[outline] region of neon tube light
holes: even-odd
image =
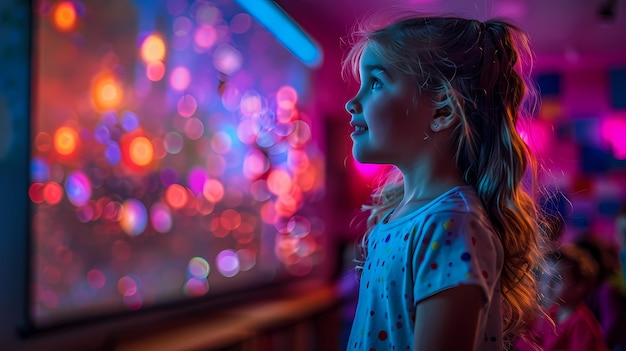
[[[274,2],[269,0],[236,0],[234,1],[253,17],[271,33],[295,56],[306,65],[310,67],[317,67],[322,61],[323,56],[321,49],[312,38],[308,36],[300,26]]]

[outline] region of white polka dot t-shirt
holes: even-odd
[[[503,322],[501,310],[500,273],[503,263],[503,249],[497,236],[493,231],[479,198],[471,186],[454,187],[414,213],[387,223],[383,220],[371,231],[368,242],[368,253],[360,279],[359,298],[347,349],[368,351],[413,350],[415,307],[422,300],[443,290],[465,284],[473,284],[481,287],[486,298],[476,350],[485,351],[499,351],[503,349],[502,330]],[[455,330],[450,330],[450,337],[454,337]]]

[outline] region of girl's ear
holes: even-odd
[[[463,108],[463,100],[458,92],[453,89],[451,89],[446,92],[442,92],[438,98],[438,103],[444,104],[444,106],[434,110],[433,119],[430,124],[431,130],[435,132],[442,131],[453,126],[458,122],[458,118],[457,114],[452,107],[456,105],[456,110]]]
[[[446,129],[455,125],[458,119],[458,117],[450,111],[440,112],[435,113],[434,117],[430,125],[432,131],[437,132],[442,131]],[[450,109],[445,108],[448,110]]]

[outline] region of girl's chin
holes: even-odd
[[[364,164],[368,164],[367,157],[364,157],[363,153],[358,150],[354,148],[353,147],[352,153],[353,159],[359,163]]]
[[[380,162],[376,162],[372,157],[364,152],[362,152],[358,150],[353,149],[353,153],[352,153],[354,160],[361,164],[368,165],[375,165],[380,164]]]
[[[385,152],[376,148],[372,148],[368,143],[364,143],[354,142],[352,146],[352,155],[354,159],[358,162],[362,164],[366,164],[379,165],[388,164],[389,155]]]

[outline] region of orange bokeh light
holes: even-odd
[[[77,15],[76,10],[73,4],[69,1],[61,1],[56,6],[53,11],[53,22],[56,28],[61,31],[66,32],[72,30],[76,25],[77,19]]]
[[[92,95],[95,106],[98,110],[103,111],[117,108],[121,104],[123,96],[123,90],[119,81],[113,76],[109,74],[101,74],[94,79],[92,87]]]
[[[298,205],[298,201],[293,197],[289,195],[281,195],[278,199],[275,204],[275,210],[277,214],[283,217],[289,217],[293,215],[297,211]]]
[[[224,187],[220,181],[212,179],[208,179],[205,183],[203,187],[203,194],[206,200],[210,202],[215,203],[221,201],[224,195]]]
[[[129,147],[129,152],[130,160],[136,165],[141,167],[146,166],[152,162],[154,155],[154,149],[151,142],[147,138],[143,137],[136,137],[130,142]]]
[[[120,140],[120,146],[123,166],[124,165],[126,170],[136,172],[142,173],[158,167],[159,160],[156,155],[159,151],[159,145],[155,146],[150,138],[146,136],[142,129],[138,128],[132,132],[123,135]]]
[[[316,185],[318,180],[317,177],[317,171],[314,167],[310,167],[305,170],[299,173],[296,182],[297,185],[302,191],[307,192],[312,190]]]
[[[268,189],[273,193],[279,195],[285,194],[289,192],[292,186],[292,180],[288,172],[280,169],[272,170],[267,179]]]
[[[177,209],[181,209],[188,203],[189,197],[187,190],[182,185],[178,184],[171,184],[166,191],[165,197],[167,202],[172,208]]]
[[[160,35],[156,34],[150,34],[143,42],[140,50],[140,54],[143,60],[147,63],[157,61],[161,61],[165,58],[166,48],[164,42]]]
[[[78,140],[78,136],[76,131],[69,127],[61,127],[54,133],[54,148],[58,154],[66,156],[70,155],[76,151]]]

